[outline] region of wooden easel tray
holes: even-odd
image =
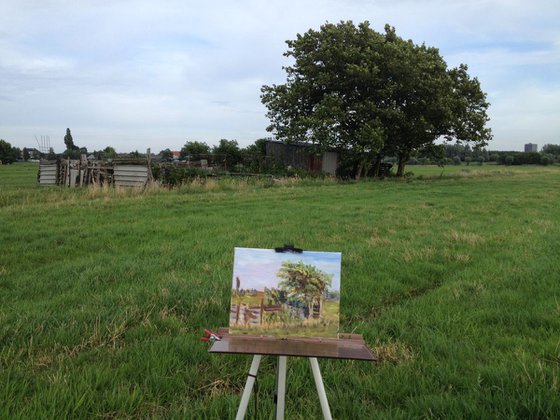
[[[361,335],[355,334],[339,334],[339,338],[301,338],[297,337],[281,338],[266,336],[258,336],[246,334],[229,334],[229,328],[220,328],[219,333],[223,338],[219,341],[215,341],[208,352],[217,353],[251,354],[287,356],[344,359],[374,361],[378,359],[366,345]]]

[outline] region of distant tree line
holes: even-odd
[[[412,156],[408,163],[411,164],[434,164],[445,165],[476,164],[481,165],[487,162],[503,165],[547,165],[560,162],[560,145],[548,144],[544,146],[540,152],[498,151],[490,151],[485,148],[472,148],[468,145],[457,143],[455,144],[443,144],[429,150],[425,150],[421,149]],[[387,160],[391,161],[391,157]]]

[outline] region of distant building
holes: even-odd
[[[538,152],[538,146],[537,144],[529,143],[524,145],[524,152],[527,153],[534,152]]]
[[[181,156],[181,152],[179,151],[172,151],[172,156],[174,160],[179,160]]]
[[[279,163],[294,168],[307,170],[311,172],[321,172],[335,176],[337,167],[337,153],[333,151],[328,151],[317,153],[312,144],[302,143],[294,143],[288,144],[278,141],[268,141],[266,144],[266,156],[271,158]]]

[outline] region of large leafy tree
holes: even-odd
[[[294,64],[286,67],[287,80],[285,84],[262,87],[262,101],[268,109],[267,115],[271,122],[268,130],[274,132],[279,139],[286,141],[309,141],[323,148],[333,147],[352,155],[358,163],[357,177],[385,155],[397,156],[399,163],[398,175],[404,174],[404,165],[414,151],[431,145],[440,138],[474,142],[483,145],[491,136],[485,124],[488,120],[486,113],[488,104],[477,80],[469,78],[466,65],[450,71],[437,49],[407,41],[397,36],[394,28],[387,25],[384,33],[375,32],[366,21],[356,26],[352,22],[326,23],[319,31],[311,30],[287,42],[289,48],[285,55],[294,59]]]
[[[369,28],[367,22],[356,27],[350,22],[343,22],[338,25],[328,24],[322,26],[320,31],[311,30],[293,40],[287,41],[289,49],[285,54],[295,60],[295,65],[286,67],[287,83],[282,85],[262,86],[262,101],[268,109],[267,116],[272,120],[268,130],[274,132],[279,139],[287,141],[310,141],[324,148],[338,148],[350,150],[359,160],[362,168],[381,150],[386,138],[386,133],[380,119],[378,100],[382,86],[379,70],[375,63],[380,61],[378,47],[383,41],[383,37]]]
[[[318,304],[320,314],[323,306],[323,300],[325,292],[332,283],[332,275],[325,272],[310,264],[306,264],[302,261],[298,262],[285,261],[276,275],[283,280],[279,284],[280,289],[288,291],[288,297],[299,297],[307,303],[309,316],[313,313],[313,305]]]

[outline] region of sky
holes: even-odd
[[[523,150],[524,143],[560,144],[560,4],[557,0],[425,0],[309,0],[252,0],[197,2],[189,0],[0,0],[0,137],[17,147],[37,147],[37,140],[48,139],[56,152],[63,152],[66,127],[71,129],[75,144],[91,151],[111,146],[119,152],[171,149],[178,150],[188,141],[203,141],[213,146],[223,138],[236,140],[244,148],[259,138],[268,137],[266,111],[260,100],[261,86],[285,83],[286,76],[281,67],[292,64],[283,54],[287,49],[286,41],[328,22],[351,20],[356,24],[368,20],[374,30],[382,31],[386,23],[395,26],[398,36],[438,48],[450,68],[465,62],[469,67],[469,74],[479,79],[491,105],[489,111],[494,138],[489,145],[490,150]]]
[[[240,277],[240,289],[255,289],[263,292],[265,287],[277,287],[278,282],[282,280],[276,276],[283,261],[291,261],[297,263],[301,261],[309,265],[313,265],[320,270],[333,275],[332,283],[328,290],[340,290],[341,253],[335,252],[325,252],[305,251],[301,254],[287,253],[278,253],[270,249],[240,248],[235,248],[232,289],[236,287],[236,277]]]

